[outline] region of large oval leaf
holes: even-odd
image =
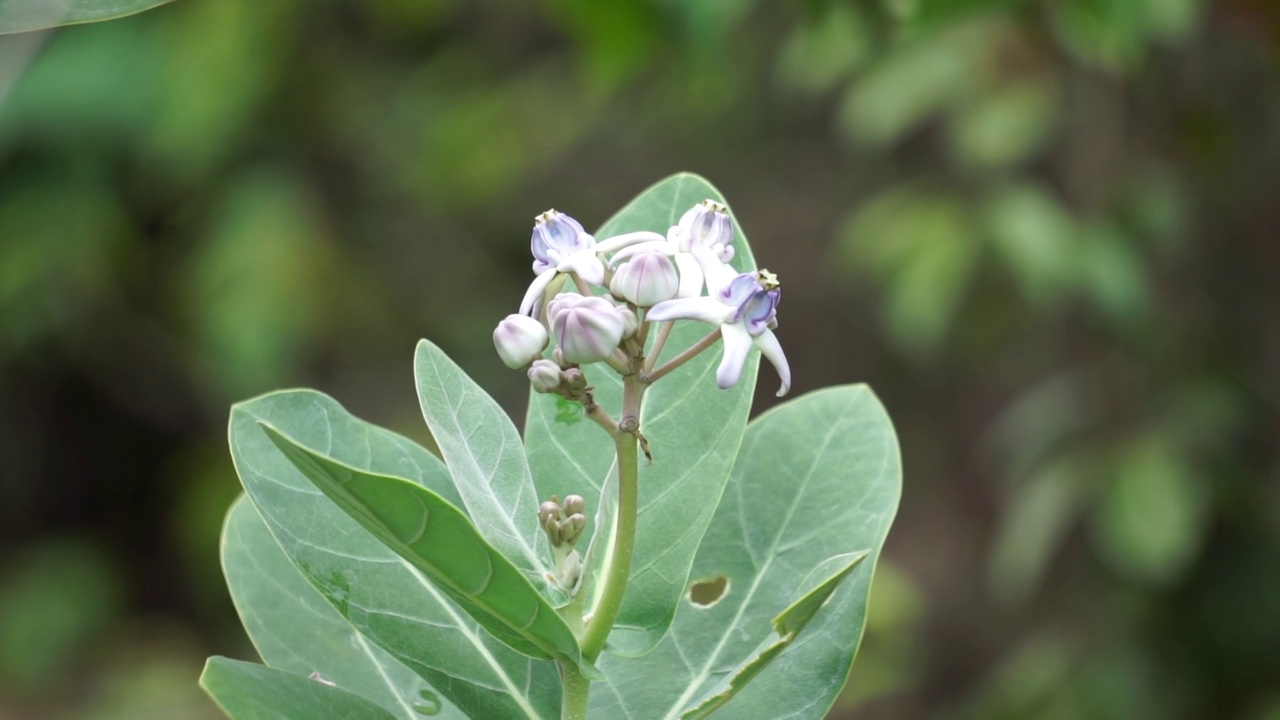
[[[265,422],[261,426],[283,454],[328,498],[396,554],[427,575],[441,591],[505,644],[531,657],[564,659],[578,664],[582,655],[573,633],[558,614],[507,559],[483,539],[463,512],[436,494],[409,480],[350,467],[302,444]]]
[[[640,425],[652,448],[653,463],[640,465],[638,527],[631,580],[607,650],[636,656],[654,648],[669,627],[700,541],[721,496],[742,437],[750,408],[758,363],[755,352],[748,360],[737,385],[726,391],[716,387],[715,371],[721,357],[715,346],[656,383],[647,391]],[[573,494],[584,496],[590,507],[597,507],[583,588],[592,593],[612,530],[613,507],[617,490],[611,485],[602,492],[612,473],[613,445],[597,426],[565,411],[556,397],[531,393],[524,440],[540,497]],[[719,191],[697,175],[677,174],[651,187],[615,215],[595,235],[601,239],[638,229],[664,233],[691,207],[705,198],[725,202]],[[595,388],[596,400],[613,415],[621,408],[621,380],[611,368],[598,363],[584,370]],[[715,328],[696,321],[678,321],[661,357],[668,360]],[[734,266],[741,271],[755,268],[748,242],[735,219]]]
[[[277,542],[300,572],[361,635],[377,644],[422,677],[469,716],[500,718],[555,718],[559,714],[560,686],[554,663],[524,657],[491,637],[414,567],[394,553],[326,498],[276,447],[258,424],[264,421],[351,467],[407,478],[454,502],[458,498],[444,465],[429,452],[402,437],[355,419],[333,400],[314,391],[287,391],[269,394],[233,407],[229,433],[234,463],[247,492]]]
[[[303,676],[316,675],[375,703],[404,720],[421,720],[426,710],[441,720],[462,720],[465,715],[426,684],[416,673],[361,635],[312,587],[290,562],[248,499],[241,495],[228,513],[221,542],[222,563],[231,595],[246,630],[263,661],[272,668]]]
[[[199,682],[232,720],[284,720],[296,718],[360,718],[364,720],[396,720],[393,715],[365,698],[317,679],[312,679],[259,665],[212,656],[208,661]]]
[[[848,674],[862,631],[871,576],[899,499],[901,479],[899,451],[892,426],[880,403],[865,386],[842,386],[808,394],[763,414],[748,427],[733,475],[693,565],[695,579],[725,578],[728,584],[718,602],[702,608],[684,599],[669,633],[652,653],[636,658],[605,656],[600,663],[609,680],[592,688],[590,717],[677,718],[717,692],[724,675],[746,670],[772,631],[771,619],[794,602],[796,590],[817,568],[838,555],[869,550],[867,559],[857,564],[799,636],[782,651],[782,660],[771,664],[715,713],[715,718],[822,718]]]
[[[172,1],[168,0],[0,0],[0,34],[21,32],[51,28],[57,26],[103,21],[135,14]]]

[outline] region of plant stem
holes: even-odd
[[[664,376],[710,346],[721,337],[721,332],[718,327],[706,336],[671,360],[643,377],[644,383],[652,383]]]
[[[561,720],[587,720],[587,703],[590,686],[590,682],[578,669],[574,664],[560,661],[559,666],[563,691]]]

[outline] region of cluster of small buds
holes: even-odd
[[[538,511],[539,523],[550,541],[556,569],[555,574],[548,577],[567,590],[573,590],[581,573],[581,558],[574,546],[583,533],[586,526],[585,501],[581,496],[573,495],[567,496],[562,505],[557,496],[552,495],[551,500],[542,503]]]
[[[514,369],[526,368],[532,387],[538,392],[563,394],[574,399],[586,385],[577,366],[604,361],[622,373],[637,373],[645,383],[653,364],[641,367],[646,335],[643,324],[688,319],[716,325],[724,348],[716,383],[724,389],[737,383],[751,349],[758,349],[775,366],[782,381],[778,396],[790,390],[790,368],[773,331],[781,292],[776,276],[765,270],[738,274],[729,264],[734,257],[733,223],[726,206],[708,199],[687,210],[665,236],[651,231],[630,232],[598,241],[571,217],[552,209],[536,217],[531,242],[535,279],[524,296],[518,312],[504,319],[494,332],[494,344],[503,362]],[[549,359],[544,355],[553,338],[555,346]]]

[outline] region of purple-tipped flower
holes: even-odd
[[[673,299],[656,305],[648,311],[647,319],[659,321],[691,319],[720,325],[723,345],[723,356],[717,372],[717,382],[720,388],[729,388],[739,380],[746,358],[752,347],[758,348],[775,367],[781,379],[781,388],[776,395],[783,396],[789,391],[791,380],[789,365],[778,341],[771,328],[776,326],[776,308],[780,300],[780,287],[776,277],[766,270],[734,275],[728,266],[716,264],[718,260],[698,252],[712,294],[707,297]]]
[[[501,321],[493,333],[495,347],[503,362],[512,369],[519,369],[529,365],[532,361],[540,357],[548,344],[549,338],[546,328],[538,321],[525,315],[513,314]]]
[[[632,255],[628,261],[616,269],[610,283],[610,289],[613,295],[626,300],[639,307],[650,307],[660,302],[676,297],[679,285],[679,277],[675,265],[665,254],[655,251],[644,251]]]
[[[619,345],[632,323],[634,316],[629,310],[616,306],[607,298],[595,296],[585,297],[576,293],[561,293],[548,304],[548,315],[559,346],[560,355],[565,362],[581,364],[601,361],[610,356]]]
[[[534,257],[533,270],[538,275],[529,288],[520,306],[520,314],[536,316],[541,307],[542,295],[557,274],[575,272],[585,281],[599,286],[604,280],[604,266],[597,253],[595,239],[575,220],[569,216],[554,210],[548,210],[536,218],[531,241],[531,249]]]
[[[721,263],[729,263],[734,256],[732,220],[725,205],[709,199],[694,206],[684,213],[678,224],[669,229],[665,238],[656,232],[639,231],[617,236],[600,242],[596,246],[597,252],[614,254],[610,262],[615,265],[643,252],[658,252],[671,257],[679,271],[679,284],[676,297],[691,298],[700,296],[704,282],[704,273],[697,255],[708,255],[715,258]]]

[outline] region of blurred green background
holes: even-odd
[[[780,337],[795,369],[795,394],[833,383],[870,382],[892,413],[903,443],[906,494],[873,592],[869,632],[833,718],[1280,718],[1280,106],[1280,4],[1267,0],[609,0],[444,0],[184,0],[129,19],[0,40],[0,720],[217,717],[194,683],[206,654],[251,655],[221,580],[216,551],[222,514],[239,489],[224,442],[228,404],[282,386],[316,386],[360,415],[426,441],[412,388],[411,353],[417,337],[432,337],[515,414],[523,414],[525,384],[493,355],[489,333],[530,281],[528,238],[533,215],[553,206],[593,227],[649,184],[679,169],[703,173],[729,197],[761,261],[783,280]],[[772,371],[763,369],[757,411],[774,404]]]

